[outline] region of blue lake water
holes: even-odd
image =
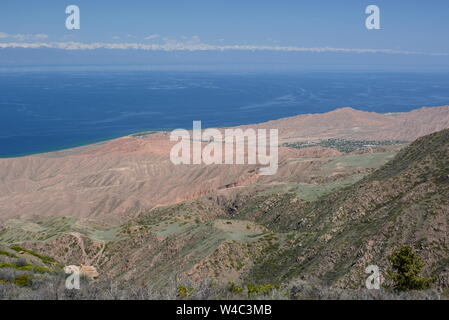
[[[0,72],[0,158],[50,151],[96,142],[137,132],[156,129],[191,128],[193,120],[202,120],[204,127],[227,126],[260,122],[299,114],[327,112],[336,108],[350,106],[361,110],[381,112],[402,112],[424,106],[433,106],[449,104],[449,73],[402,73],[320,72],[298,73],[291,72],[275,73],[252,72],[246,73],[231,72],[115,71],[83,71],[53,72]]]

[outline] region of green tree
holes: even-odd
[[[402,245],[398,249],[394,250],[388,258],[393,270],[388,273],[389,278],[394,282],[394,289],[398,291],[419,290],[423,290],[429,288],[432,283],[432,279],[419,276],[424,266],[424,264],[421,259],[413,250],[409,245]]]

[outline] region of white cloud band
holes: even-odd
[[[163,44],[122,43],[117,43],[97,42],[93,43],[73,42],[38,42],[34,43],[16,42],[9,42],[5,43],[0,43],[0,49],[9,48],[27,48],[25,49],[47,48],[67,50],[89,50],[104,49],[127,50],[165,51],[268,51],[291,52],[301,52],[324,53],[328,52],[339,53],[361,53],[384,54],[426,55],[443,56],[449,56],[449,53],[430,53],[411,51],[396,50],[390,49],[370,49],[348,48],[320,47],[277,46],[251,45],[212,45],[200,43],[188,43],[170,42]]]
[[[49,35],[40,33],[38,34],[10,34],[2,32],[0,32],[0,39],[11,38],[15,39],[19,41],[31,41],[38,40],[36,41],[47,39]]]

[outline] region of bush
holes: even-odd
[[[31,250],[26,249],[16,245],[17,246],[12,246],[9,248],[17,252],[25,252],[38,258],[39,258],[42,262],[52,264],[57,264],[56,260],[53,259],[53,258],[39,254]]]
[[[18,286],[23,287],[32,285],[31,284],[31,276],[26,274],[24,274],[15,278],[12,282]]]
[[[25,265],[17,268],[18,270],[34,272],[39,273],[51,273],[52,271],[52,270],[46,267],[34,265],[28,264]]]
[[[271,285],[272,284],[257,285],[247,284],[248,299],[254,296],[267,295],[273,290],[275,289],[275,286]]]
[[[402,245],[401,247],[392,252],[388,259],[392,266],[393,271],[388,273],[389,278],[394,282],[394,289],[398,291],[421,290],[428,289],[432,283],[432,279],[419,276],[424,266],[424,264],[421,259],[413,250],[409,245]]]
[[[28,264],[25,261],[24,264],[20,261],[20,265],[18,264],[6,262],[0,262],[0,269],[5,268],[9,268],[21,271],[27,271],[39,273],[50,273],[55,271],[50,269],[51,268],[36,265]]]
[[[231,283],[230,281],[229,286],[230,284],[229,291],[234,294],[238,294],[242,293],[244,289],[241,287],[240,287],[232,282]]]
[[[0,264],[0,268],[12,268],[17,269],[17,266],[15,264],[8,262],[1,262]]]
[[[181,285],[180,287],[179,285],[177,292],[178,290],[178,296],[181,298],[186,298],[190,297],[194,289],[191,287],[187,287],[183,285]]]
[[[17,256],[13,254],[3,250],[0,250],[0,255],[2,255],[13,258],[16,258]]]

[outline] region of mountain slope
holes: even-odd
[[[268,183],[315,183],[315,172],[327,167],[325,162],[344,155],[333,149],[318,147],[298,150],[284,147],[279,148],[279,169],[276,175],[268,177],[257,175],[258,165],[172,165],[169,156],[172,144],[167,133],[154,133],[129,136],[94,145],[45,154],[9,159],[0,159],[0,221],[12,218],[31,218],[35,216],[65,216],[122,222],[154,207],[168,205],[213,194],[229,188]],[[281,143],[298,141],[334,138],[364,140],[393,140],[410,141],[419,136],[449,127],[449,107],[424,108],[401,114],[380,114],[360,111],[348,108],[340,109],[324,114],[303,115],[250,126],[256,128],[279,128]],[[342,177],[339,161],[334,161],[335,165],[326,175],[333,178]],[[320,173],[318,181],[323,180]]]
[[[66,264],[93,264],[99,269],[101,279],[112,279],[126,285],[151,285],[160,288],[189,281],[198,282],[208,278],[225,286],[230,281],[237,283],[284,284],[299,278],[316,285],[349,289],[363,289],[367,275],[363,272],[368,265],[378,265],[384,276],[388,269],[387,256],[402,243],[413,245],[426,264],[425,273],[436,278],[435,287],[449,288],[449,129],[419,139],[403,150],[391,161],[357,183],[311,202],[303,200],[294,192],[241,192],[231,195],[217,195],[150,210],[112,230],[85,232],[80,226],[78,233],[64,232],[45,241],[27,241],[23,246],[54,257]]]
[[[323,198],[305,207],[279,212],[244,210],[240,215],[250,215],[257,220],[265,220],[265,225],[278,225],[281,232],[296,231],[295,236],[289,245],[281,247],[275,252],[259,261],[249,277],[255,281],[283,281],[299,276],[318,279],[328,285],[347,288],[363,287],[366,276],[363,269],[370,264],[378,265],[385,276],[388,267],[387,258],[388,254],[402,243],[407,243],[415,247],[426,263],[426,273],[437,278],[436,284],[441,287],[448,287],[449,283],[449,129],[419,139],[398,154],[392,161],[354,185]],[[285,196],[275,201],[275,206],[279,207],[292,201],[291,197]]]
[[[357,110],[352,108],[342,108],[323,114],[308,114],[271,121],[257,125],[261,128],[270,128],[279,129],[279,134],[282,141],[287,142],[328,139],[336,138],[354,140],[393,140],[412,141],[422,136],[438,131],[449,128],[449,106],[442,106],[440,107],[422,108],[403,113],[396,113],[382,114]]]

